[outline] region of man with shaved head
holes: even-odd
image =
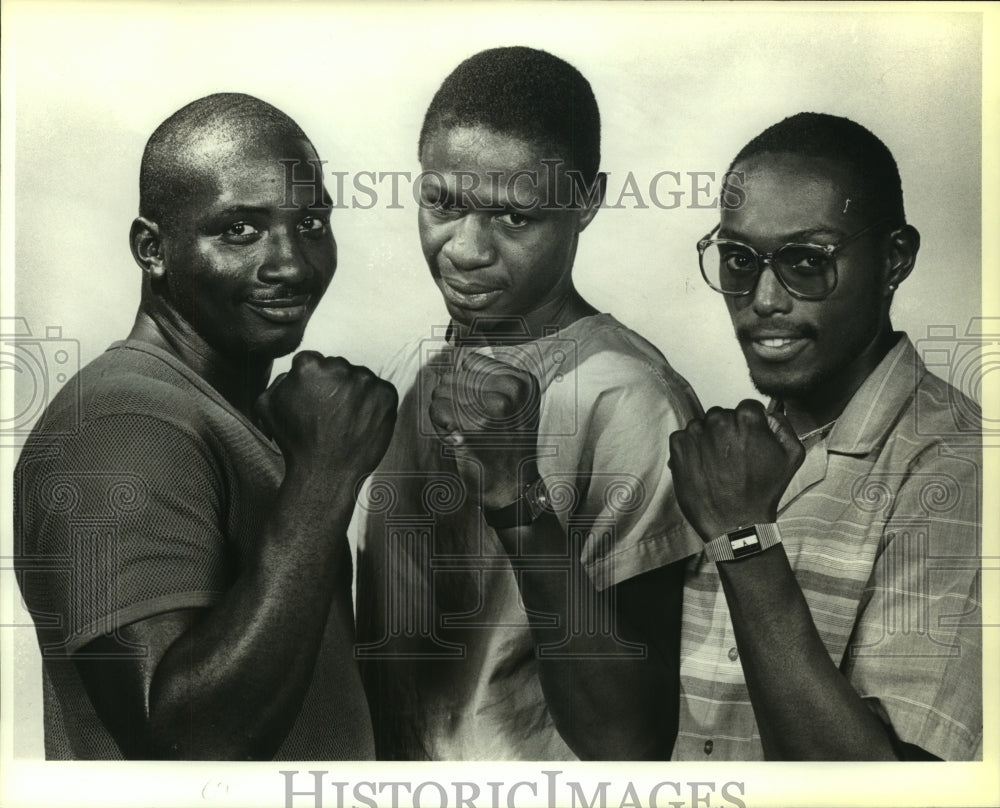
[[[140,173],[140,214],[131,225],[131,251],[142,272],[142,300],[132,332],[89,365],[52,402],[24,447],[15,476],[15,531],[19,584],[36,624],[43,659],[46,756],[56,758],[355,759],[373,757],[372,729],[353,656],[352,567],[346,535],[358,484],[379,462],[393,430],[396,402],[395,389],[364,368],[306,351],[268,388],[273,359],[294,351],[337,266],[319,158],[301,129],[283,112],[249,95],[218,94],[192,102],[165,121],[147,142]]]

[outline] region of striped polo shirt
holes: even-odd
[[[785,550],[827,651],[849,681],[898,738],[946,760],[981,759],[982,716],[980,567],[981,563],[981,414],[976,404],[927,370],[909,339],[904,335],[863,384],[827,435],[811,447],[779,503],[778,522]],[[685,587],[681,656],[681,703],[679,732],[673,755],[676,760],[762,760],[764,755],[717,566],[701,553],[690,561]]]

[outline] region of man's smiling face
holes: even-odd
[[[782,287],[770,266],[760,275],[754,292],[743,297],[726,297],[729,312],[755,386],[763,393],[781,399],[814,399],[827,393],[833,399],[855,390],[872,369],[871,354],[888,326],[888,313],[886,229],[876,229],[845,245],[836,255],[838,282],[833,292],[823,300],[798,300]],[[769,253],[790,242],[834,245],[875,222],[868,220],[858,204],[850,202],[855,181],[851,171],[822,158],[791,154],[761,153],[733,167],[744,174],[745,203],[737,209],[723,209],[718,237],[744,242],[760,253]]]
[[[336,269],[336,246],[329,223],[330,204],[320,182],[290,187],[291,166],[281,160],[294,160],[296,179],[321,166],[310,143],[299,138],[275,136],[258,143],[222,142],[202,155],[189,170],[187,198],[164,228],[165,301],[214,349],[228,355],[253,355],[271,359],[289,353],[299,345],[309,319],[324,294]]]

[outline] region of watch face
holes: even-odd
[[[531,513],[532,519],[537,518],[542,512],[549,507],[549,495],[542,478],[538,478],[531,486],[525,494],[525,500]]]
[[[756,553],[762,550],[755,526],[745,528],[727,533],[734,558],[738,558]]]

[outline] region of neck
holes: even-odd
[[[463,324],[453,319],[452,324],[458,341],[483,341],[489,344],[508,344],[531,341],[565,328],[580,319],[597,314],[598,310],[589,303],[571,286],[565,293],[524,314],[499,317],[482,317]]]
[[[266,388],[270,377],[272,360],[258,358],[247,355],[231,356],[223,354],[212,347],[186,323],[175,318],[155,316],[141,306],[128,339],[152,345],[168,352],[196,373],[207,382],[235,408],[251,420],[255,420],[253,408],[257,398]]]
[[[801,435],[826,425],[838,418],[867,378],[895,345],[900,336],[890,328],[884,331],[857,357],[846,367],[821,383],[804,395],[783,400],[784,411],[797,434]]]

